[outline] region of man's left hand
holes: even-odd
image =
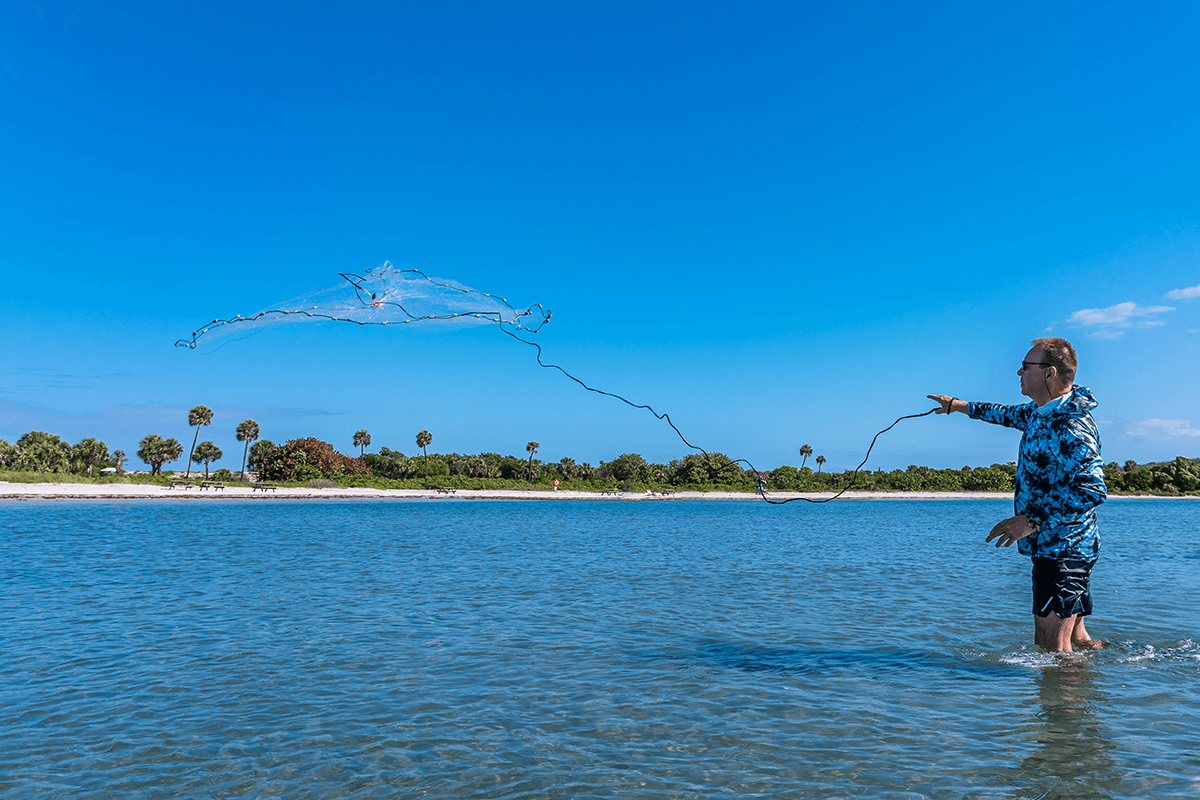
[[[985,543],[989,543],[995,538],[997,549],[1002,545],[1007,547],[1033,533],[1035,529],[1025,515],[1019,515],[1004,520],[997,524],[986,538]]]

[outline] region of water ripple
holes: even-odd
[[[1198,600],[1177,591],[1166,605],[1138,579],[1140,564],[1180,584],[1195,576],[1118,536],[1145,528],[1136,505],[1121,506],[1105,523],[1129,556],[1099,573],[1096,632],[1113,637],[1108,649],[1065,660],[1036,652],[1028,641],[1028,563],[978,544],[1003,503],[852,503],[787,514],[749,504],[392,503],[0,504],[0,612],[6,624],[0,643],[0,791],[6,798],[333,797],[612,798],[760,797],[1101,798],[1192,796],[1200,770],[1195,724],[1200,648],[1190,636]],[[1155,525],[1190,536],[1196,512],[1151,507]],[[1136,542],[1172,553],[1182,545],[1169,537]]]

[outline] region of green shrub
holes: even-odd
[[[257,467],[261,481],[306,481],[322,478],[328,479],[351,475],[369,474],[369,469],[362,459],[353,458],[340,453],[329,443],[311,437],[289,441],[284,445],[273,449],[263,457]]]

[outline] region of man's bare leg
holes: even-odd
[[[1073,652],[1072,645],[1072,635],[1076,629],[1077,614],[1062,619],[1053,612],[1044,617],[1034,616],[1035,628],[1035,643],[1045,651],[1069,653]]]
[[[1102,641],[1098,639],[1092,639],[1086,630],[1084,623],[1085,617],[1077,616],[1072,637],[1072,642],[1075,647],[1081,650],[1091,650],[1100,649],[1104,646]]]

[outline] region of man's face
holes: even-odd
[[[1021,393],[1033,399],[1047,393],[1046,384],[1046,366],[1037,366],[1044,361],[1043,354],[1040,348],[1034,347],[1025,355],[1022,367],[1017,373],[1020,377]]]

